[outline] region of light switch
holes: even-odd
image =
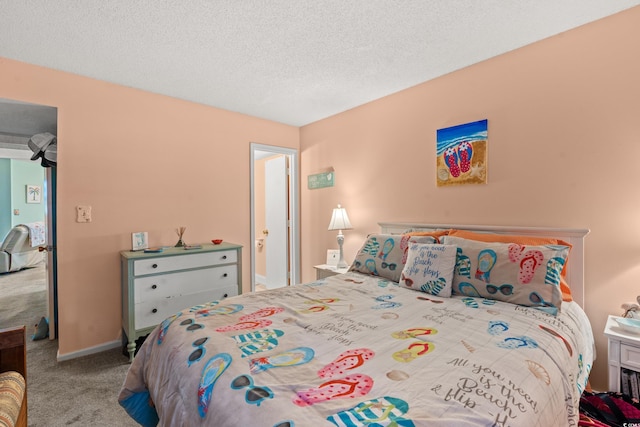
[[[79,223],[87,222],[91,222],[92,219],[91,214],[91,206],[77,206],[76,208],[77,212],[77,216],[76,221]]]

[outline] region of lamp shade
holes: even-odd
[[[352,229],[352,226],[350,222],[345,208],[342,208],[340,203],[337,208],[334,208],[331,220],[329,225],[328,230],[345,230]]]

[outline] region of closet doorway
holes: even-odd
[[[251,143],[251,291],[276,288],[299,283],[299,261],[300,257],[299,240],[299,197],[298,154],[297,150],[287,148]]]
[[[11,227],[18,224],[42,220],[28,215],[28,207],[36,205],[20,205],[24,196],[24,168],[15,162],[36,166],[42,171],[43,178],[41,192],[41,202],[44,212],[43,220],[46,225],[46,245],[39,246],[47,251],[44,256],[44,279],[47,296],[46,313],[42,313],[49,320],[49,339],[54,340],[57,336],[57,264],[55,244],[56,240],[56,168],[41,168],[39,159],[31,161],[32,152],[27,145],[29,138],[37,133],[48,132],[57,135],[57,108],[53,107],[0,98],[0,159],[4,160],[6,178],[5,187],[0,197],[7,202],[2,204],[2,211],[0,218],[3,222],[1,240]],[[29,333],[34,325],[26,325]],[[28,184],[39,184],[34,182]]]

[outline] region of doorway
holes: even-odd
[[[300,256],[299,239],[299,197],[298,154],[297,150],[287,148],[251,143],[250,157],[251,163],[251,292],[260,289],[272,289],[299,283],[300,270],[299,265]]]
[[[19,161],[40,168],[43,178],[41,192],[41,200],[44,210],[44,221],[47,234],[46,245],[39,246],[45,251],[44,258],[44,280],[47,292],[47,310],[46,314],[49,324],[49,339],[54,340],[57,336],[57,263],[55,251],[56,233],[56,168],[42,168],[39,161],[31,161],[32,152],[27,145],[30,137],[38,133],[47,132],[57,135],[57,108],[5,99],[0,99],[0,158]],[[15,225],[32,221],[23,215],[21,210],[11,203],[2,207],[8,211],[2,212],[2,216],[7,215],[14,218],[8,222]],[[17,187],[6,190],[18,195],[22,190],[22,182]],[[7,230],[7,223],[3,229]]]

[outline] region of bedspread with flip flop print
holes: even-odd
[[[247,294],[182,310],[159,325],[146,340],[132,364],[119,397],[119,402],[141,425],[186,426],[264,426],[268,427],[341,426],[545,426],[568,425],[577,420],[579,399],[593,360],[590,327],[583,311],[574,303],[567,303],[556,316],[537,309],[469,295],[445,298],[406,288],[384,279],[353,272],[270,292]],[[540,256],[514,247],[511,253],[514,262],[522,265],[522,280],[526,281]],[[484,262],[468,273],[483,280],[491,269],[493,256],[482,253]]]

